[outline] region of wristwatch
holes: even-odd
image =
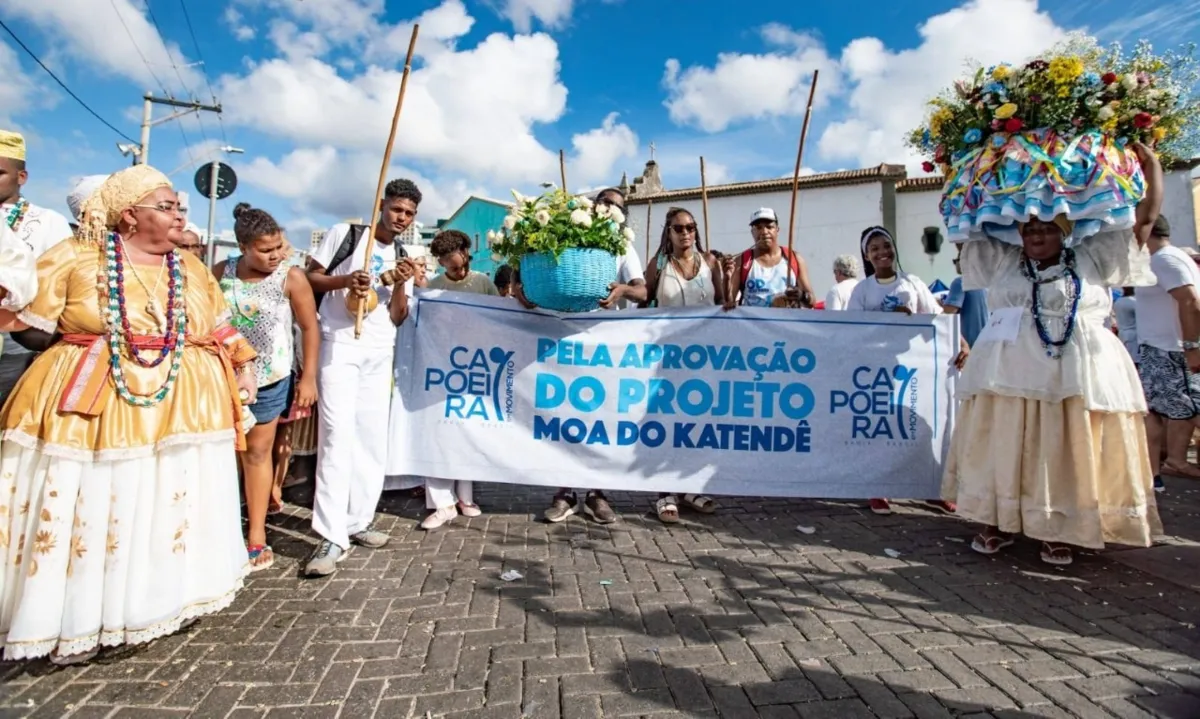
[[[1181,346],[1184,351],[1200,350],[1200,342],[1194,341],[1182,341]]]

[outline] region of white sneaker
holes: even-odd
[[[434,530],[455,519],[458,515],[458,510],[453,506],[440,508],[431,513],[420,523],[420,527],[425,530]]]

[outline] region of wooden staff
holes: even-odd
[[[651,220],[651,215],[653,203],[651,199],[647,204],[647,215],[645,235],[646,248],[644,257],[649,261],[650,257]]]
[[[795,222],[799,188],[798,184],[802,163],[803,152],[807,133],[809,128],[819,71],[814,70],[809,93],[801,135],[800,136],[793,178],[791,204],[789,218],[788,245],[789,256],[794,256]],[[792,262],[787,259],[787,286],[792,286]]]
[[[559,154],[562,189],[564,193],[568,193],[567,184],[565,164],[565,152],[560,148]]]
[[[702,253],[706,252],[711,249],[711,244],[709,234],[708,201],[704,157],[700,156],[700,171],[702,202],[702,210],[704,226],[703,245],[701,249]]]
[[[372,220],[370,224],[364,256],[364,267],[369,273],[375,244],[375,234],[381,210],[380,206],[385,185],[387,172],[389,167],[404,99],[420,25],[414,25],[407,53],[399,92],[381,168],[371,213]],[[355,339],[361,336],[365,311],[367,310],[368,298],[360,298],[355,307]]]

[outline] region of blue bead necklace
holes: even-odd
[[[1064,249],[1061,254],[1059,264],[1061,271],[1051,276],[1040,277],[1031,259],[1023,254],[1020,265],[1021,274],[1032,284],[1032,297],[1031,312],[1039,339],[1047,357],[1060,360],[1076,328],[1078,307],[1082,291],[1082,282],[1075,268],[1075,252],[1070,249]],[[1051,337],[1043,321],[1040,294],[1042,285],[1057,283],[1060,279],[1066,279],[1067,300],[1070,308],[1065,320],[1065,325],[1061,339],[1056,340]]]

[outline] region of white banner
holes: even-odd
[[[727,313],[716,307],[600,312],[568,315],[523,309],[512,299],[422,290],[398,335],[388,474],[592,489],[691,492],[728,495],[846,498],[937,498],[952,427],[957,327],[954,316],[914,317],[898,314],[740,308]]]

